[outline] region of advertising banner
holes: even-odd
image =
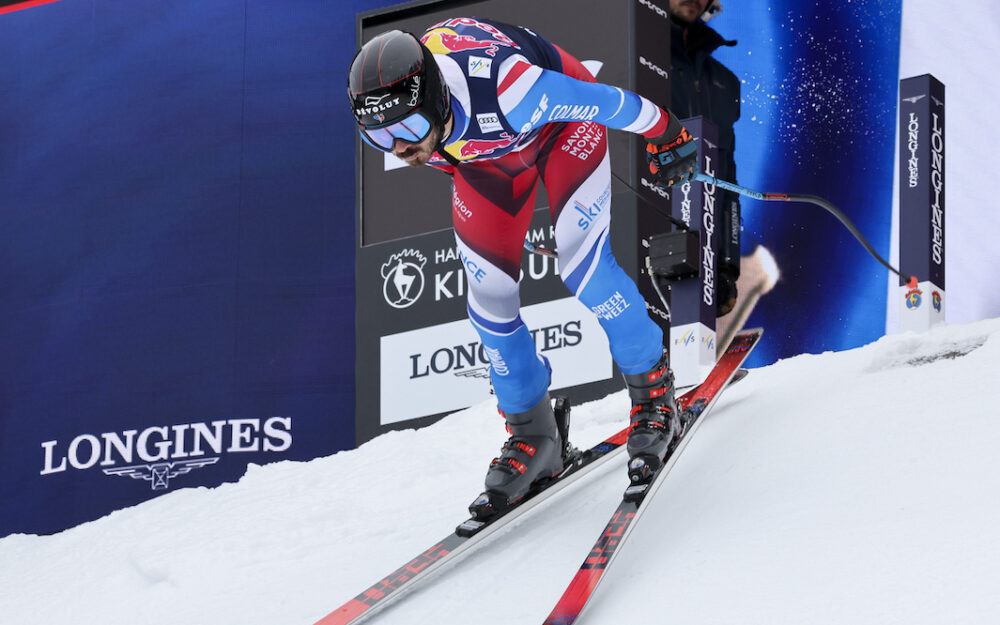
[[[179,488],[238,480],[250,463],[311,459],[351,447],[389,429],[420,426],[490,390],[481,370],[489,360],[465,322],[466,273],[450,229],[451,181],[438,172],[405,168],[360,144],[344,92],[347,66],[358,42],[392,26],[415,32],[458,12],[530,27],[581,60],[600,81],[634,90],[665,104],[671,88],[667,0],[496,0],[410,3],[389,9],[390,0],[338,3],[319,0],[279,3],[181,0],[165,3],[0,2],[0,58],[22,60],[0,64],[0,133],[0,313],[0,502],[0,532],[54,532]],[[840,206],[881,252],[888,248],[898,79],[900,0],[808,6],[788,0],[756,4],[723,1],[723,12],[709,24],[738,45],[712,52],[740,79],[742,115],[736,129],[737,182],[763,191],[817,194]],[[882,336],[886,301],[884,273],[828,215],[810,208],[743,201],[743,260],[752,249],[782,276],[749,313],[748,324],[768,327],[768,338],[750,358],[753,366],[801,353],[854,347]],[[555,380],[578,402],[622,387],[583,308],[570,299],[550,258],[524,256],[521,300],[537,346],[558,362]],[[650,204],[671,205],[643,174],[642,142],[628,133],[610,132],[613,220],[611,240],[619,261],[643,290],[654,319],[661,317],[641,261],[644,237],[671,229]],[[529,239],[553,248],[545,191],[540,189]],[[382,385],[397,385],[419,400],[411,412],[403,407]],[[921,286],[923,301],[934,305],[934,288]],[[440,401],[452,384],[462,401]]]
[[[467,277],[465,265],[476,260],[459,256],[452,229],[360,248],[357,284],[358,320],[358,420],[356,426],[359,438],[364,441],[392,428],[424,425],[441,416],[490,398],[489,367],[491,363],[489,351],[481,345],[466,313]],[[538,351],[549,359],[553,369],[552,389],[571,390],[573,398],[602,396],[622,384],[615,374],[605,335],[593,313],[571,296],[559,276],[555,258],[527,253],[522,260],[521,300],[523,320],[531,332]],[[539,248],[555,249],[554,235],[547,208],[535,212],[527,239]]]
[[[461,409],[481,401],[487,396],[491,356],[467,319],[381,337],[380,349],[381,371],[380,387],[381,397],[380,423],[384,425]],[[538,352],[548,358],[552,366],[552,389],[563,389],[609,379],[614,373],[607,340],[594,315],[573,297],[523,307],[522,317],[532,333]]]
[[[321,0],[272,4],[184,0],[160,3],[94,1],[39,4],[0,15],[0,144],[0,532],[53,533],[178,489],[215,486],[240,479],[249,464],[310,459],[354,447],[352,149],[354,134],[341,80],[330,74],[353,50],[353,13]]]
[[[672,214],[699,234],[699,276],[676,282],[671,288],[671,361],[676,383],[680,387],[700,384],[716,362],[716,297],[715,281],[720,232],[718,220],[716,184],[686,182],[673,192]],[[683,120],[683,124],[698,142],[699,168],[707,174],[715,177],[718,158],[718,146],[717,129],[712,122],[702,117]]]
[[[945,319],[945,86],[930,74],[901,80],[899,92],[899,144],[900,164],[899,183],[900,266],[918,277],[919,283],[916,287],[907,286],[901,279],[899,290],[899,326],[902,331],[922,331]]]

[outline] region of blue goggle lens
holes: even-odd
[[[373,146],[386,151],[391,151],[396,139],[414,143],[418,143],[427,137],[431,129],[431,122],[422,114],[418,112],[412,114],[400,121],[381,128],[372,129],[362,127],[358,129],[365,140]]]

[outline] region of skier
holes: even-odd
[[[371,146],[399,157],[411,166],[430,165],[453,176],[452,211],[458,250],[468,275],[468,314],[491,361],[491,382],[511,436],[487,470],[484,492],[469,508],[475,518],[489,518],[525,496],[536,482],[552,477],[564,469],[566,427],[557,421],[548,391],[552,371],[546,358],[538,354],[531,335],[519,316],[519,279],[523,243],[533,211],[539,181],[547,187],[561,278],[573,294],[596,314],[607,336],[612,357],[624,375],[633,406],[628,444],[630,475],[635,482],[646,479],[657,469],[681,427],[662,330],[648,316],[643,298],[612,255],[609,240],[611,174],[605,128],[625,130],[645,136],[651,173],[662,187],[682,182],[696,174],[696,147],[690,135],[672,115],[641,96],[597,81],[578,60],[528,29],[485,19],[459,17],[440,22],[418,37],[396,30],[379,34],[360,48],[349,69],[348,92],[361,137]]]

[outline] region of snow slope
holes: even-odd
[[[939,328],[925,335],[894,335],[854,351],[797,357],[758,370],[727,392],[692,440],[601,587],[584,623],[658,622],[767,624],[836,623],[1000,623],[1000,474],[994,463],[1000,432],[995,406],[1000,398],[1000,319]],[[306,463],[287,462],[252,468],[239,483],[212,489],[181,490],[54,536],[13,536],[0,540],[0,623],[23,625],[62,623],[309,625],[450,531],[480,488],[485,468],[506,435],[489,401],[423,430],[387,434],[355,450]],[[614,509],[625,482],[624,457],[555,497],[377,619],[378,624],[541,623]],[[574,409],[573,439],[580,445],[593,444],[625,423],[627,397],[623,393]]]

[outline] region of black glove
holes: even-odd
[[[738,273],[737,269],[728,265],[721,265],[717,271],[716,280],[716,303],[717,307],[716,314],[718,318],[730,313],[735,306],[738,295],[737,285]]]
[[[647,146],[646,154],[651,174],[654,176],[654,183],[662,188],[682,183],[693,178],[698,171],[697,162],[697,148],[692,136],[682,127],[679,133],[670,140],[662,141],[660,137],[650,140]]]

